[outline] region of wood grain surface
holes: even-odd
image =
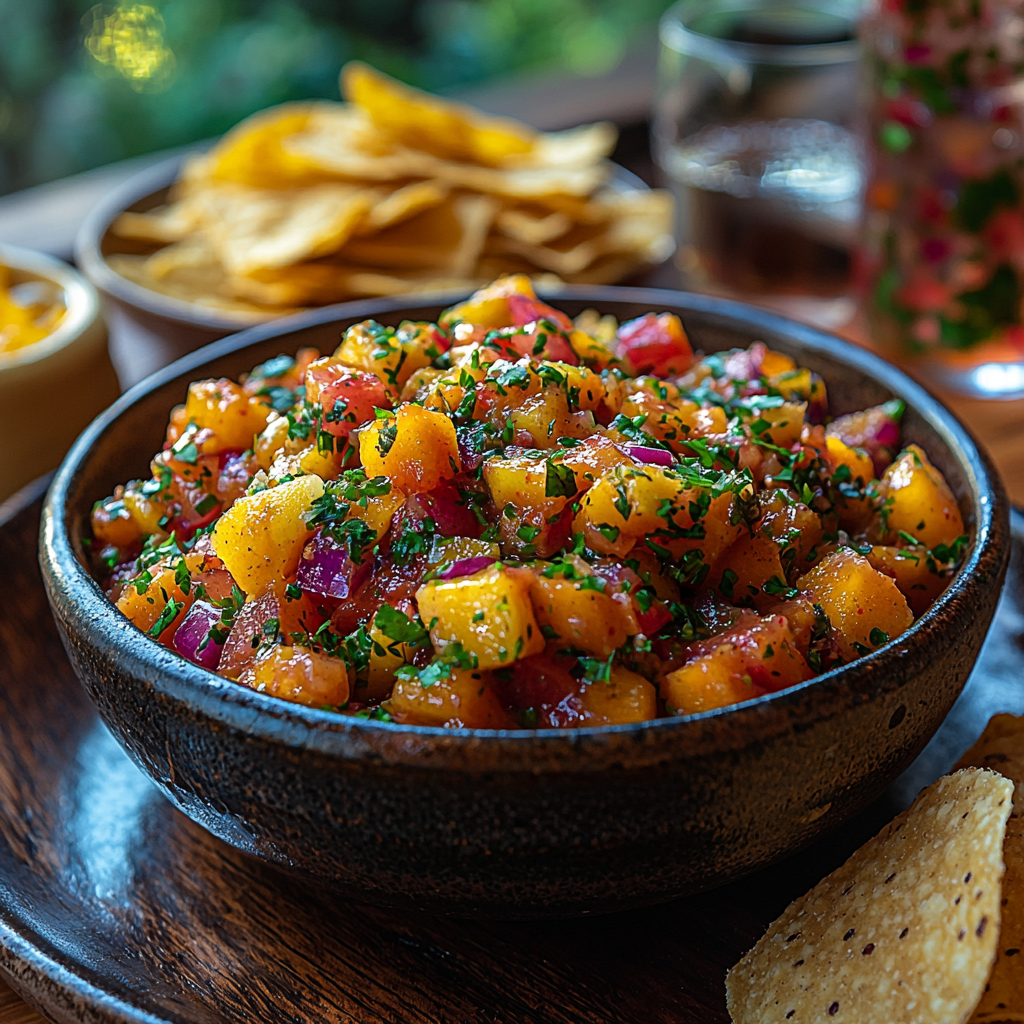
[[[720,890],[646,910],[597,918],[539,924],[461,921],[370,908],[301,886],[221,843],[173,809],[128,761],[98,720],[68,665],[48,611],[34,556],[39,507],[35,501],[0,528],[0,562],[6,574],[0,598],[0,737],[0,926],[35,949],[20,958],[0,948],[0,966],[17,979],[20,990],[65,1020],[123,1021],[146,1009],[162,1022],[357,1022],[361,1024],[611,1024],[716,1024],[726,1021],[723,975],[780,910],[840,862],[924,785],[951,765],[995,710],[1024,711],[1019,680],[1022,586],[1016,567],[983,658],[954,712],[921,757],[884,798],[827,840],[773,868]],[[75,992],[83,980],[91,982],[121,1006],[86,1018],[89,1000]],[[41,986],[31,963],[42,959],[67,969],[80,982]],[[0,1022],[41,1020],[5,990],[0,990]]]

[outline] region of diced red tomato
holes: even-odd
[[[672,614],[664,603],[656,599],[652,601],[646,611],[641,611],[638,603],[634,598],[634,609],[637,620],[643,634],[648,637],[655,634],[672,620]]]
[[[580,683],[571,673],[574,660],[545,653],[518,661],[513,669],[495,674],[492,687],[505,707],[514,713],[531,709],[536,712],[538,727],[560,727],[579,723],[583,718],[581,702],[579,698]]]
[[[520,356],[531,356],[553,360],[579,366],[579,359],[564,334],[559,331],[552,331],[543,325],[542,321],[531,321],[515,332],[507,334],[504,340],[507,347]],[[542,342],[538,348],[538,341]]]
[[[331,616],[332,626],[339,635],[348,635],[361,624],[367,624],[385,602],[406,614],[413,614],[415,610],[414,595],[422,584],[426,569],[426,560],[423,556],[410,558],[405,564],[399,565],[391,557],[381,557],[375,560],[370,577],[351,595],[338,603]]]
[[[428,517],[434,521],[434,532],[443,537],[464,537],[479,538],[483,527],[467,501],[461,495],[458,486],[446,482],[428,493],[411,496],[396,516],[392,532],[393,537],[408,529],[423,530],[423,520]]]
[[[530,296],[515,293],[508,296],[508,303],[513,325],[520,327],[542,320],[546,320],[556,325],[566,332],[573,330],[573,324],[570,318],[564,313]]]
[[[693,352],[681,321],[673,314],[665,313],[659,314],[649,313],[643,316],[623,324],[618,329],[616,354],[627,361],[637,374],[651,373],[661,376],[684,373],[693,363]]]
[[[320,402],[323,410],[323,430],[337,437],[347,438],[352,431],[362,424],[374,419],[374,408],[390,409],[392,404],[383,381],[375,375],[336,364],[319,361],[308,366],[306,376],[306,394],[310,402]]]

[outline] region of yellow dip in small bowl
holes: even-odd
[[[70,266],[45,254],[9,246],[0,246],[0,503],[27,484],[57,466],[80,431],[118,396],[119,388],[107,348],[107,333],[96,290]]]

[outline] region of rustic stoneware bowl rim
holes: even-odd
[[[944,593],[908,631],[865,657],[789,689],[717,710],[626,725],[537,730],[448,729],[355,718],[290,703],[244,688],[178,656],[139,631],[110,603],[80,561],[65,526],[69,493],[94,444],[124,411],[164,384],[253,344],[306,328],[458,301],[464,292],[364,300],[310,311],[257,326],[215,342],[176,361],[133,387],[84,431],[57,472],[46,499],[40,537],[40,556],[49,595],[81,605],[82,641],[112,653],[119,669],[149,680],[155,689],[217,722],[278,743],[347,758],[358,757],[366,740],[365,756],[378,757],[377,747],[406,740],[410,756],[418,739],[433,748],[467,745],[477,748],[499,745],[526,769],[529,749],[572,748],[581,754],[589,747],[601,762],[599,750],[665,740],[700,726],[730,721],[739,730],[787,710],[798,724],[834,714],[835,700],[874,693],[900,674],[900,665],[914,645],[920,647],[971,614],[976,595],[1003,571],[1009,548],[1009,504],[994,465],[955,416],[918,384],[875,354],[818,330],[745,303],[677,291],[606,286],[568,286],[541,291],[551,302],[576,300],[600,306],[607,302],[640,303],[651,309],[672,305],[751,329],[783,334],[806,347],[839,358],[905,400],[961,458],[976,518],[971,553]],[[810,692],[823,699],[805,701]]]

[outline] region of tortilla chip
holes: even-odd
[[[995,964],[981,1001],[970,1018],[971,1024],[996,1021],[1017,1024],[1024,1022],[1024,887],[1024,717],[1002,714],[992,718],[981,737],[962,757],[956,768],[977,767],[997,771],[1014,782],[1013,809],[1007,825],[1003,849],[1006,872],[1003,884],[1002,920]]]
[[[468,277],[481,251],[492,220],[497,211],[497,203],[489,197],[476,195],[456,195],[439,205],[401,223],[371,236],[352,239],[341,251],[340,258],[347,264],[374,268],[443,271],[447,276]]]
[[[573,224],[569,217],[558,211],[552,211],[534,206],[527,208],[514,208],[503,210],[497,218],[496,225],[499,231],[508,237],[527,244],[541,245],[562,236],[572,228]]]
[[[388,143],[382,146],[380,138],[371,138],[373,127],[362,112],[343,107],[330,113],[324,112],[310,120],[305,130],[295,133],[282,141],[282,148],[293,167],[302,169],[306,174],[374,181],[432,177],[432,167],[441,162],[436,158]]]
[[[168,244],[180,241],[196,228],[195,220],[190,211],[178,202],[143,213],[127,211],[120,214],[112,223],[110,230],[120,238]]]
[[[423,211],[439,205],[448,197],[451,189],[434,181],[423,181],[403,186],[392,192],[373,206],[355,232],[358,236],[371,234],[408,219]]]
[[[601,204],[615,213],[603,224],[591,225],[580,224],[547,245],[534,244],[505,232],[505,237],[495,236],[487,246],[490,253],[513,253],[525,257],[535,265],[567,278],[581,273],[603,256],[614,254],[633,255],[636,263],[659,263],[671,255],[675,244],[671,233],[672,197],[656,193],[635,193],[638,198],[635,202],[631,195],[610,197]]]
[[[341,247],[380,198],[381,193],[360,186],[334,183],[318,185],[299,190],[261,190],[230,187],[207,190],[201,221],[225,268],[232,274],[245,274],[259,268],[285,266],[332,253]]]
[[[353,147],[346,139],[328,131],[305,131],[289,137],[282,145],[289,157],[302,164],[310,175],[328,175],[361,180],[384,181],[413,178],[433,179],[455,188],[463,188],[497,196],[526,199],[545,199],[551,195],[588,196],[611,178],[611,165],[605,162],[575,167],[531,167],[501,169],[443,160],[433,155],[398,146],[385,155],[375,156]]]
[[[307,168],[295,165],[282,145],[285,139],[303,129],[318,106],[318,102],[294,102],[283,104],[251,115],[226,134],[201,162],[193,162],[192,175],[198,178],[199,171],[215,180],[262,188],[286,187],[301,184],[314,184],[325,179],[318,171],[310,175]]]
[[[582,166],[601,161],[610,156],[618,139],[618,129],[610,122],[600,122],[557,132],[540,134],[535,141],[532,153],[511,157],[504,162],[504,166],[513,167],[522,166],[559,167]]]
[[[457,161],[471,161],[487,166],[499,166],[510,157],[526,155],[534,151],[538,133],[527,125],[508,119],[489,117],[474,109],[409,87],[358,61],[352,61],[341,72],[341,90],[344,97],[364,110],[381,133],[394,139],[403,146]]]
[[[921,1024],[964,1021],[980,998],[995,956],[999,930],[1003,835],[1012,804],[1013,783],[992,772],[971,769],[941,778],[921,794],[913,805],[802,898],[794,902],[729,974],[726,981],[728,1009],[735,1024],[803,1024],[828,1021],[838,1024]]]
[[[258,272],[252,275],[230,279],[229,286],[233,294],[267,306],[282,305],[317,305],[363,297],[387,296],[408,293],[424,293],[455,290],[472,291],[483,283],[482,279],[443,275],[419,271],[396,272],[370,271],[361,268],[326,262],[320,262]]]
[[[108,263],[114,271],[139,286],[181,301],[221,311],[241,314],[240,325],[262,322],[285,312],[278,309],[268,310],[244,299],[222,294],[218,289],[226,281],[223,269],[215,259],[209,260],[210,250],[203,254],[191,240],[161,251],[162,264],[158,264],[159,276],[150,271],[151,258],[114,254],[108,257]]]

